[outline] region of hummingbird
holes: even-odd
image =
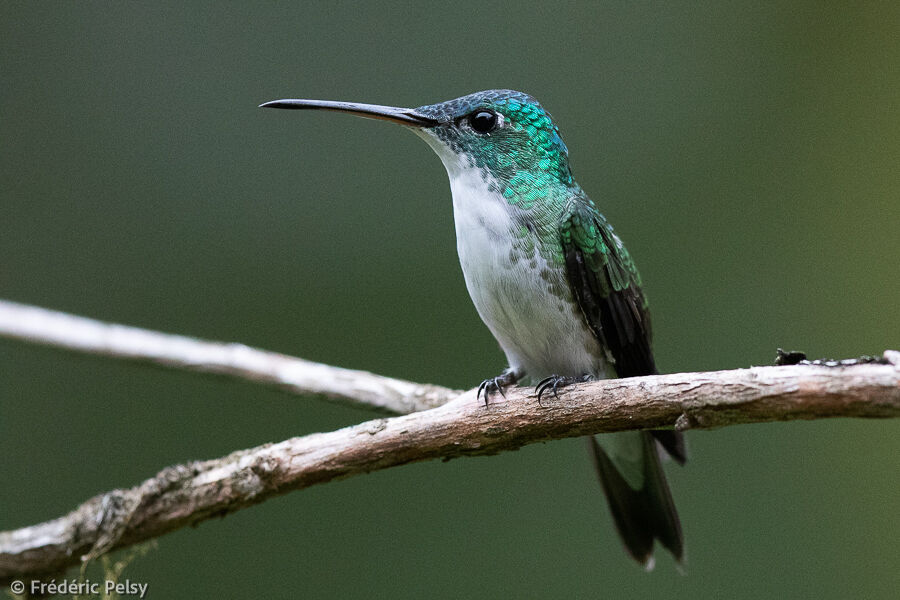
[[[515,384],[535,384],[538,400],[571,384],[596,379],[658,374],[652,351],[650,317],[638,270],[620,238],[572,176],[566,146],[551,116],[533,96],[513,90],[486,90],[439,103],[410,108],[324,100],[286,99],[262,103],[265,108],[336,111],[399,124],[419,135],[439,156],[449,176],[459,259],[468,291],[480,317],[502,348],[509,365],[500,375],[483,380],[476,395],[487,404],[491,395]],[[680,521],[660,462],[664,452],[681,465],[687,460],[682,434],[669,429],[588,436],[588,446],[616,527],[629,555],[649,570],[653,567],[654,542],[658,540],[681,564],[685,551]]]

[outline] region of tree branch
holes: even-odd
[[[376,375],[363,371],[340,368],[246,346],[242,344],[209,341],[99,321],[62,312],[0,300],[0,336],[23,341],[109,357],[151,363],[166,367],[223,375],[277,387],[298,395],[320,395],[344,404],[373,409],[392,414],[404,414],[434,408],[459,395],[461,391],[428,384],[422,384]]]
[[[765,367],[704,373],[687,373],[593,382],[569,387],[541,406],[528,388],[509,389],[506,399],[494,395],[488,407],[476,400],[474,391],[462,392],[323,365],[239,345],[209,342],[97,321],[0,300],[0,335],[80,351],[238,377],[281,387],[297,393],[319,394],[351,403],[399,413],[431,408],[391,419],[378,419],[329,433],[320,433],[235,452],[222,458],[168,467],[138,486],[97,495],[61,518],[0,534],[0,585],[16,578],[50,576],[81,561],[258,503],[279,494],[354,475],[428,459],[493,454],[540,441],[597,433],[654,428],[709,428],[735,424],[833,417],[900,417],[900,352],[886,351],[883,359]]]
[[[474,391],[468,391],[441,407],[388,419],[379,419],[335,431],[304,436],[233,453],[226,457],[169,467],[134,488],[115,490],[92,498],[62,518],[0,534],[0,583],[19,577],[48,575],[115,548],[126,546],[253,505],[276,495],[341,478],[423,460],[493,454],[536,442],[596,433],[655,428],[710,428],[736,424],[834,417],[900,417],[900,353],[888,351],[885,362],[838,366],[796,365],[597,381],[570,387],[541,406],[527,388],[508,390],[506,400],[495,396],[488,407],[476,400]]]

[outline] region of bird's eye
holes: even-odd
[[[499,119],[497,113],[489,110],[476,110],[468,116],[468,122],[471,128],[476,132],[480,134],[486,134],[494,130],[498,125]]]

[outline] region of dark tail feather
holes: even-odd
[[[669,455],[681,465],[685,464],[687,457],[686,447],[683,433],[672,430],[651,430],[649,433],[663,446]]]
[[[631,488],[593,436],[589,437],[596,468],[603,487],[618,531],[629,554],[640,563],[649,567],[653,552],[654,539],[658,539],[674,556],[678,562],[682,562],[684,546],[679,518],[662,470],[655,440],[649,432],[641,432],[644,486],[637,490]]]

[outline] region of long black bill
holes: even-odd
[[[300,99],[284,99],[262,103],[259,107],[301,110],[324,110],[344,112],[367,118],[384,120],[408,126],[421,127],[434,127],[439,121],[413,110],[415,109],[347,102]]]

